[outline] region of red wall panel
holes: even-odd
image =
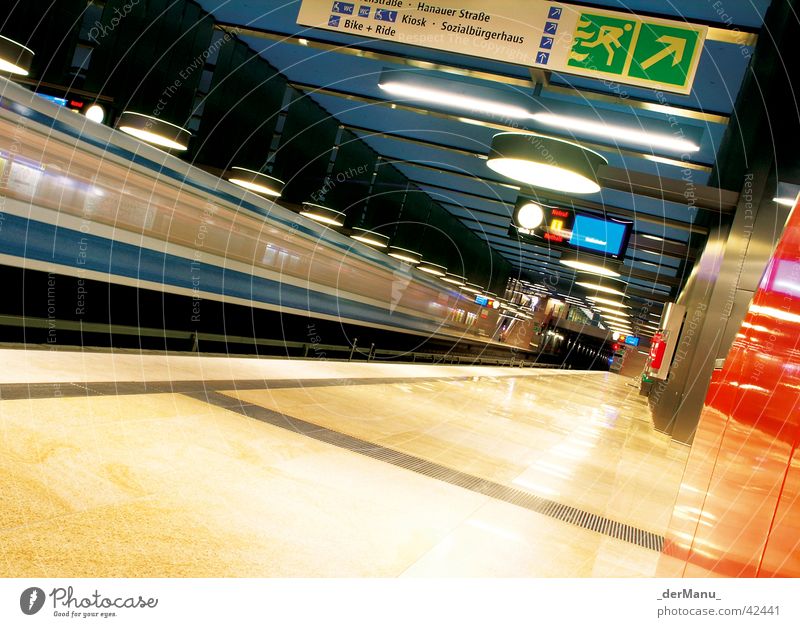
[[[793,211],[785,231],[769,265],[722,371],[715,372],[705,403],[672,518],[658,572],[660,577],[691,576],[713,577],[800,576],[800,395],[800,210]]]

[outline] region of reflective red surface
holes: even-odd
[[[658,571],[660,577],[775,577],[800,577],[800,343],[800,209],[793,212],[722,371],[716,371],[707,396],[674,511]]]

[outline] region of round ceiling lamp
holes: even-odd
[[[389,242],[389,237],[371,230],[363,228],[355,227],[350,237],[355,240],[359,241],[366,244],[380,248],[388,248]]]
[[[448,273],[441,279],[446,282],[457,286],[462,287],[466,285],[466,277],[461,276],[453,273]]]
[[[621,264],[618,262],[614,262],[598,257],[583,255],[573,252],[564,251],[558,260],[561,264],[571,268],[585,273],[614,278],[622,276],[618,270]]]
[[[232,167],[225,172],[224,177],[228,181],[252,192],[270,197],[277,198],[281,196],[284,185],[283,181],[271,176],[252,170],[240,167]]]
[[[447,270],[444,266],[425,261],[423,261],[416,267],[420,270],[431,275],[439,277],[445,277],[447,274]]]
[[[34,52],[25,46],[15,41],[0,35],[0,72],[5,72],[13,74],[25,76],[29,75],[33,60]]]
[[[403,248],[395,246],[390,246],[387,253],[389,256],[413,265],[417,265],[421,262],[422,258],[420,254],[416,252]]]
[[[591,276],[586,278],[580,277],[574,284],[596,292],[602,292],[606,294],[611,294],[624,297],[625,293],[623,290],[625,286],[625,282],[609,277]]]
[[[155,117],[130,111],[124,111],[117,121],[116,127],[121,131],[148,143],[165,148],[182,151],[187,150],[191,134],[188,130]]]
[[[344,226],[345,213],[324,206],[311,203],[304,203],[302,209],[299,213],[302,215],[327,226],[340,227]]]
[[[530,202],[523,205],[517,212],[516,217],[516,221],[518,225],[525,229],[532,230],[541,225],[544,219],[544,209],[537,203]]]
[[[589,194],[599,192],[601,188],[598,181],[597,170],[608,162],[602,155],[571,142],[531,133],[508,132],[498,134],[493,137],[487,164],[489,168],[502,175],[514,180],[531,186],[571,193]]]

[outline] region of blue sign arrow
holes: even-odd
[[[540,51],[537,55],[536,61],[538,64],[545,65],[548,63],[549,59],[549,53]]]
[[[544,29],[544,33],[553,35],[556,34],[558,27],[558,23],[556,22],[546,22]]]
[[[558,7],[551,7],[549,10],[548,17],[549,19],[553,19],[557,20],[561,18],[560,17],[562,13],[562,8]]]
[[[540,44],[540,48],[549,49],[551,49],[553,45],[553,39],[554,38],[545,36],[546,37],[542,37]]]

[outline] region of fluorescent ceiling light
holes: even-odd
[[[656,241],[662,241],[660,242],[666,241],[661,237],[648,234],[639,234],[639,236]]]
[[[506,104],[499,101],[469,96],[442,89],[413,85],[398,81],[386,80],[377,84],[381,89],[395,96],[435,104],[439,106],[451,107],[471,111],[475,111],[517,119],[525,119],[530,117],[530,112],[523,108],[518,106]]]
[[[542,124],[575,132],[609,138],[617,142],[630,143],[680,152],[696,152],[701,148],[691,141],[670,135],[639,130],[632,128],[599,122],[576,117],[550,113],[537,113],[530,116],[536,121]]]
[[[602,297],[594,296],[588,296],[587,300],[605,305],[609,305],[615,307],[620,307],[628,309],[631,309],[631,307],[621,302],[614,300]]]
[[[580,261],[576,259],[568,259],[560,258],[560,263],[568,267],[581,271],[601,276],[616,277],[621,276],[620,273],[602,265],[589,263],[584,261]]]
[[[597,311],[604,312],[602,313],[613,315],[617,315],[621,317],[630,317],[630,313],[626,311],[604,306],[605,307],[596,307]]]
[[[787,197],[786,198],[778,197],[771,199],[778,204],[790,207],[794,207],[795,203],[795,200]]]
[[[602,292],[622,296],[626,294],[619,290],[603,285],[586,281],[581,281],[574,284],[590,289]]]

